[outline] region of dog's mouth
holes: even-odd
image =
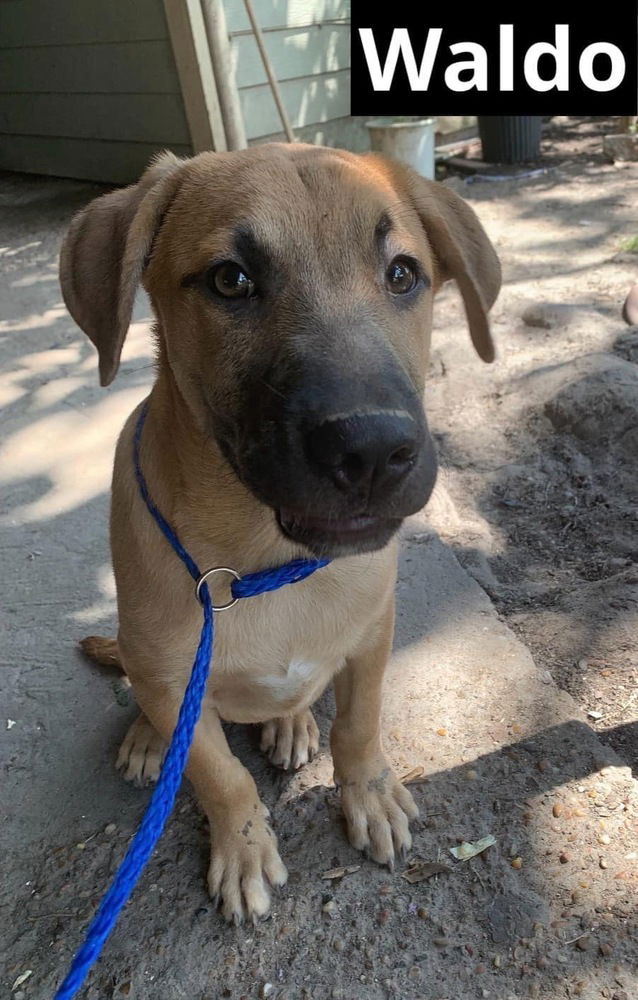
[[[354,554],[372,551],[384,546],[400,526],[402,518],[383,518],[371,515],[361,515],[348,518],[323,518],[282,508],[276,511],[277,522],[283,534],[291,540],[305,546],[317,556]]]

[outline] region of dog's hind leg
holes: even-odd
[[[123,773],[124,779],[140,786],[157,782],[167,747],[167,745],[142,712],[129,728],[120,748],[115,767]],[[124,672],[124,667],[121,661],[117,640],[102,636],[90,636],[80,640],[79,644],[84,654],[91,660],[101,666],[118,668]]]
[[[263,723],[260,748],[263,752],[267,753],[272,763],[285,770],[291,769],[296,770],[314,758],[319,748],[319,731],[313,715],[309,708],[293,716],[276,718]]]
[[[141,786],[157,781],[167,747],[166,743],[160,736],[142,712],[129,728],[119,751],[116,764],[117,769],[122,771],[125,779]]]

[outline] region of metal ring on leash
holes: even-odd
[[[241,580],[241,576],[233,569],[229,567],[218,566],[207,570],[198,578],[196,586],[196,595],[198,600],[202,603],[201,594],[201,588],[203,584],[208,578],[214,574],[223,572],[231,574],[237,581]],[[232,607],[238,602],[239,598],[232,596],[230,601],[222,605],[218,606],[212,605],[212,610],[215,612],[223,611]]]

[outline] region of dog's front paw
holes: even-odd
[[[418,809],[410,793],[397,779],[385,758],[378,758],[369,763],[356,774],[340,780],[338,774],[336,778],[341,787],[342,807],[346,820],[349,839],[353,846],[380,864],[387,865],[392,871],[396,855],[404,859],[413,844],[408,823],[418,816]]]
[[[282,887],[287,880],[288,874],[278,852],[276,838],[267,821],[260,813],[254,812],[252,816],[215,825],[212,837],[211,857],[208,875],[208,889],[215,903],[221,905],[221,911],[226,920],[239,926],[245,918],[255,922],[266,917],[270,909],[270,887]]]

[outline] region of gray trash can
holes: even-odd
[[[538,159],[540,154],[540,143],[542,116],[478,116],[479,133],[482,146],[482,159],[486,162],[493,163],[514,164]]]

